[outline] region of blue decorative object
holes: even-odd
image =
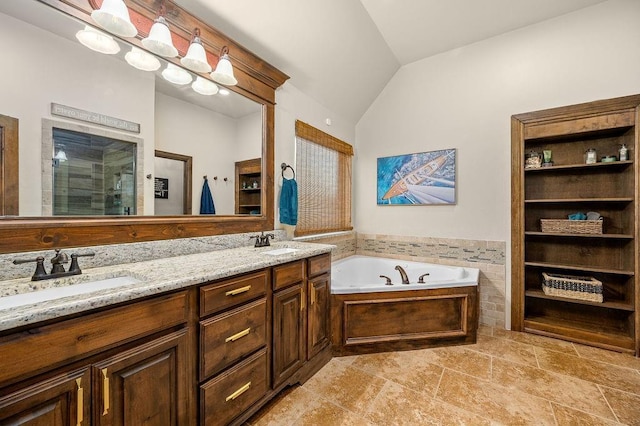
[[[587,217],[584,213],[579,212],[572,214],[568,215],[568,219],[571,220],[586,220],[587,218]]]
[[[283,183],[280,195],[280,223],[291,225],[296,225],[298,216],[298,206],[297,183],[295,179],[287,179],[283,177]]]
[[[200,214],[215,214],[215,208],[214,203],[210,189],[208,183],[208,179],[205,177],[202,190],[201,199]]]

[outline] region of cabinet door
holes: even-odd
[[[330,340],[329,308],[330,296],[330,274],[324,274],[309,280],[308,321],[307,359],[310,359],[328,345]]]
[[[0,425],[58,426],[75,425],[89,425],[90,407],[90,368],[85,367],[41,381],[12,393],[0,397]]]
[[[94,413],[95,425],[174,425],[187,423],[187,391],[189,384],[186,365],[186,330],[180,330],[116,355],[100,363],[94,365],[93,374],[96,392],[94,398],[96,410]]]
[[[302,282],[285,289],[274,293],[273,300],[273,388],[282,383],[300,368],[305,360],[305,342],[304,338],[305,324],[305,295]]]

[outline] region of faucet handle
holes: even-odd
[[[28,263],[32,262],[36,262],[36,269],[31,279],[34,281],[41,280],[47,278],[47,274],[44,265],[44,256],[39,256],[34,259],[17,259],[13,260],[13,264],[17,265],[20,264]]]
[[[268,234],[264,234],[262,238],[263,244],[265,246],[270,246],[270,238],[273,239],[275,239],[275,235],[272,233],[266,233]]]
[[[424,283],[424,278],[425,276],[429,276],[430,275],[429,273],[425,273],[425,274],[420,275],[418,279],[418,283]]]
[[[386,279],[385,285],[386,285],[390,286],[393,285],[390,277],[383,275],[381,275],[378,277]]]
[[[261,236],[259,235],[253,235],[255,236],[250,236],[249,239],[254,239],[255,237],[255,242],[254,247],[261,247]]]
[[[80,257],[91,257],[95,256],[95,253],[91,252],[87,253],[77,254],[75,253],[71,254],[71,264],[69,268],[69,273],[73,272],[79,274],[81,274],[81,270],[79,266],[77,258]]]

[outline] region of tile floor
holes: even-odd
[[[303,385],[287,389],[248,421],[251,426],[278,425],[450,425],[454,424],[477,425],[491,424],[518,425],[640,425],[640,358],[535,335],[482,327],[476,344],[472,345],[335,358]]]

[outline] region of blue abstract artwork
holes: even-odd
[[[450,205],[456,203],[456,149],[446,149],[435,151],[377,158],[377,205]]]

